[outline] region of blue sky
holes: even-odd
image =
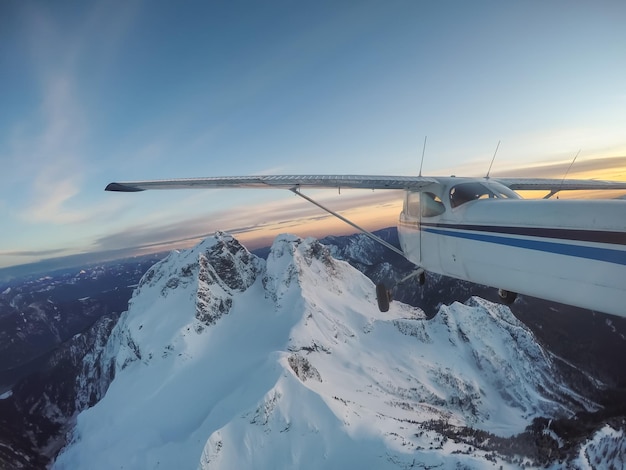
[[[152,246],[169,241],[190,240],[218,229],[240,232],[246,227],[280,223],[299,234],[294,220],[320,215],[289,194],[267,191],[148,192],[140,194],[113,194],[102,191],[107,182],[138,179],[270,173],[314,173],[417,174],[424,136],[428,136],[424,174],[485,174],[497,142],[502,140],[493,173],[552,162],[568,162],[581,148],[580,161],[626,155],[626,4],[622,1],[484,1],[216,1],[186,2],[134,1],[11,1],[0,4],[0,87],[4,91],[0,111],[0,267],[32,262],[51,257]],[[329,198],[334,208],[347,208],[360,199],[351,195]]]

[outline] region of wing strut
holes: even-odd
[[[317,202],[311,198],[305,195],[299,191],[298,187],[294,187],[290,189],[295,195],[299,196],[346,223],[355,228],[361,232],[368,237],[389,249],[398,254],[406,258],[405,254],[403,252],[384,240],[363,228],[337,213]]]

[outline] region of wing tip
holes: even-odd
[[[139,192],[144,190],[131,185],[120,183],[113,182],[111,183],[110,183],[106,186],[105,191],[124,192]]]

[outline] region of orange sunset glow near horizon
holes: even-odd
[[[271,245],[274,238],[280,234],[289,233],[302,237],[310,237],[321,238],[328,235],[347,235],[359,232],[355,228],[300,199],[287,196],[279,206],[284,206],[282,210],[277,209],[275,218],[270,207],[251,205],[236,207],[232,209],[238,220],[230,229],[238,240],[250,249],[254,249]],[[403,191],[343,190],[341,196],[334,189],[321,192],[324,204],[360,226],[370,231],[396,226],[403,204]],[[591,179],[621,181],[626,180],[626,157],[610,157],[585,160],[574,163],[567,175],[567,179]],[[549,178],[563,178],[571,162],[560,162],[524,168],[513,169],[492,175],[496,180],[498,176]],[[558,195],[560,199],[579,198],[615,198],[625,195],[626,191],[564,191]],[[235,227],[246,225],[253,215],[260,212],[265,213],[265,220],[250,228],[242,230]],[[542,198],[547,193],[540,191],[525,191],[521,195],[526,198]],[[187,248],[201,240],[201,236],[176,245],[177,248]],[[286,204],[292,208],[288,219],[281,218]],[[215,229],[229,232],[229,227]],[[252,198],[255,190],[244,190],[249,191]]]
[[[114,246],[126,243],[129,249],[101,253],[102,259],[111,259],[190,248],[217,231],[229,232],[250,250],[270,246],[277,235],[287,233],[302,237],[322,238],[328,235],[347,235],[359,232],[355,228],[336,218],[307,202],[283,190],[238,189],[240,190],[219,190],[221,196],[226,197],[232,191],[236,192],[249,203],[233,206],[223,211],[209,211],[193,218],[173,221],[156,221],[151,226],[131,228],[100,242]],[[363,228],[370,231],[396,226],[403,204],[403,191],[393,190],[368,190],[346,189],[339,194],[336,190],[312,190],[311,195],[330,209],[337,212]],[[571,162],[564,161],[494,172],[492,178],[503,177],[561,178],[567,173],[568,179],[596,179],[620,181],[626,179],[626,157],[607,157],[609,158],[581,159],[570,168]],[[565,191],[559,194],[559,198],[613,198],[624,196],[625,191]],[[521,194],[524,198],[542,198],[546,192],[536,191],[527,191]],[[276,199],[265,202],[257,202],[260,193],[275,193]],[[191,191],[195,198],[211,198],[209,191]],[[134,195],[124,195],[132,199]],[[469,176],[480,176],[475,173]]]

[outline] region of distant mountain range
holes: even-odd
[[[127,309],[129,298],[145,271],[164,256],[150,255],[130,259],[51,272],[41,276],[12,281],[0,286],[0,394],[16,380],[42,366],[49,354],[74,335],[90,328],[101,316],[115,312],[119,314]]]
[[[137,249],[120,249],[118,250],[112,250],[64,256],[46,259],[40,261],[8,267],[0,268],[0,283],[8,283],[15,280],[20,280],[27,277],[34,278],[63,270],[73,270],[78,267],[84,267],[96,265],[105,265],[112,262],[114,263],[120,260],[125,260],[143,258],[143,255],[137,256]],[[165,256],[162,253],[157,256]]]

